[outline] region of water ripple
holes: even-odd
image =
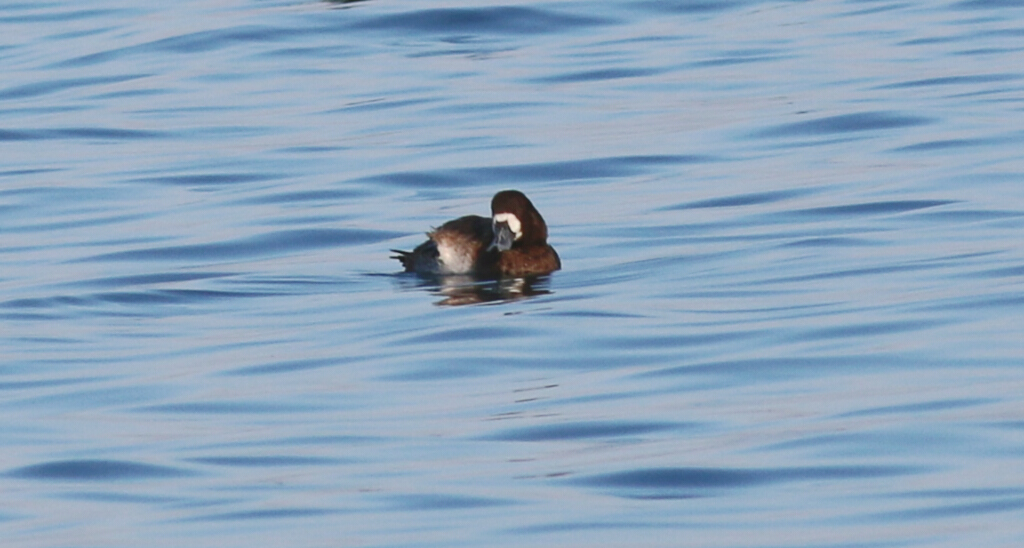
[[[884,85],[877,89],[894,89],[951,85],[970,84],[976,84],[1017,80],[1022,78],[1021,75],[1002,73],[1004,74],[995,74],[942,77],[914,80]]]
[[[15,478],[55,481],[109,481],[132,480],[179,477],[191,475],[188,471],[176,468],[129,461],[109,460],[68,460],[49,462],[20,468],[10,471],[7,475]]]
[[[929,118],[891,112],[865,112],[832,116],[799,122],[783,124],[761,130],[754,133],[755,137],[767,138],[772,137],[794,137],[828,135],[892,129],[917,126],[934,123],[934,120]]]
[[[695,425],[676,423],[636,423],[611,421],[607,422],[587,421],[560,424],[508,429],[487,436],[483,439],[507,441],[544,441],[631,437],[662,431],[694,427]]]
[[[564,32],[568,29],[592,27],[611,23],[607,18],[561,13],[551,10],[528,7],[508,6],[471,8],[434,8],[385,16],[371,17],[354,24],[356,28],[384,31],[414,32],[428,34],[438,33],[451,34],[499,34],[522,35]]]
[[[303,229],[281,231],[224,242],[151,248],[109,253],[90,257],[81,260],[94,261],[182,261],[209,260],[218,261],[279,255],[285,253],[295,253],[305,250],[383,242],[401,235],[396,232],[362,229]]]
[[[98,86],[129,81],[152,76],[148,74],[131,74],[126,75],[94,77],[59,79],[20,85],[0,89],[0,100],[21,99],[42,96],[80,87]]]
[[[0,141],[8,141],[65,140],[73,139],[90,140],[129,140],[168,139],[174,137],[172,133],[160,131],[98,127],[74,127],[72,128],[37,129],[8,129],[0,130]]]
[[[575,484],[604,489],[617,496],[642,499],[682,499],[725,494],[722,490],[747,488],[772,484],[809,481],[822,482],[874,478],[888,478],[922,473],[924,469],[909,467],[861,465],[852,466],[740,469],[718,468],[667,468],[641,469],[597,475],[571,480]]]

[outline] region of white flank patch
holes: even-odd
[[[438,242],[437,248],[439,255],[439,261],[438,269],[440,274],[464,274],[471,273],[473,268],[473,259],[466,253],[460,253],[456,247]]]
[[[493,216],[494,223],[504,222],[508,224],[509,229],[513,232],[515,241],[516,240],[520,239],[522,235],[521,228],[521,224],[518,218],[513,213],[500,213]]]

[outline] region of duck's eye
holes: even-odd
[[[518,240],[522,237],[521,224],[518,218],[513,213],[498,213],[493,216],[493,221],[494,225],[501,223],[505,223],[514,236],[514,240]]]

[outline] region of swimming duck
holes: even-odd
[[[427,234],[428,240],[410,252],[391,249],[406,271],[428,276],[443,275],[469,275],[486,278],[519,277],[546,274],[561,268],[560,260],[556,252],[547,242],[547,227],[544,220],[532,203],[523,193],[515,190],[505,190],[495,194],[491,202],[492,218],[470,215],[449,221]]]

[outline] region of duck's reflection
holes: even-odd
[[[361,3],[367,0],[324,0],[326,3],[335,5],[333,7],[339,7],[344,8],[351,7],[350,4]]]
[[[509,302],[552,293],[549,289],[550,277],[546,275],[521,278],[506,278],[495,280],[482,280],[469,276],[441,276],[430,278],[421,278],[403,275],[402,286],[411,289],[422,289],[444,298],[434,303],[439,306],[453,306],[497,302]]]

